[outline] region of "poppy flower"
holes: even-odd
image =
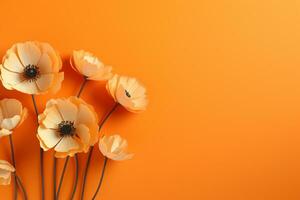
[[[111,74],[112,67],[108,66],[106,66],[95,56],[91,53],[83,50],[79,50],[77,51],[73,51],[73,54],[70,60],[71,65],[74,70],[79,73],[86,77],[89,80],[102,81],[107,80],[112,77],[112,72]]]
[[[8,162],[4,160],[0,160],[0,185],[9,185],[11,181],[11,173],[14,172],[15,172],[15,168]]]
[[[148,102],[146,91],[145,87],[144,87],[134,78],[129,77],[125,76],[121,76],[116,74],[108,81],[106,87],[108,91],[116,102],[120,104],[124,107],[129,111],[137,113],[145,110],[147,106]]]
[[[38,94],[45,93],[49,91],[54,93],[58,91],[64,78],[64,73],[60,72],[62,65],[61,59],[59,55],[48,43],[44,43],[32,41],[27,42],[14,44],[6,53],[4,57],[0,66],[1,79],[3,86],[7,89],[12,90],[14,89],[27,94]]]
[[[133,157],[133,154],[131,154],[127,153],[127,150],[128,144],[126,140],[120,137],[122,136],[118,135],[114,135],[112,136],[103,136],[99,141],[99,148],[102,154],[106,157],[113,160],[120,161],[130,159]]]
[[[39,124],[37,136],[40,142],[40,146],[46,151],[53,148],[56,152],[55,156],[61,158],[69,156],[74,156],[75,153],[82,152],[88,152],[90,146],[93,146],[98,140],[98,117],[92,106],[88,104],[81,99],[76,97],[70,97],[67,99],[53,99],[47,102],[46,108],[43,113],[39,115]]]
[[[0,102],[0,138],[4,136],[12,134],[12,130],[22,123],[27,116],[27,109],[22,106],[21,102],[15,99],[2,99]]]

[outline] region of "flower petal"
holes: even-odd
[[[37,65],[39,69],[41,74],[45,74],[52,73],[52,63],[50,58],[48,54],[47,53],[43,53]]]
[[[65,121],[69,121],[74,122],[76,121],[78,109],[77,108],[74,104],[69,101],[58,99],[57,102],[57,107],[62,116]]]
[[[31,81],[25,80],[15,85],[14,86],[15,89],[21,92],[29,94],[38,94],[39,92],[38,88],[35,82],[33,81]]]
[[[7,54],[7,58],[4,61],[3,66],[7,69],[13,72],[23,73],[24,69],[24,67],[21,63],[18,57],[15,52],[9,52],[11,53]]]
[[[1,124],[1,128],[4,129],[11,130],[15,128],[19,123],[21,119],[20,115],[15,115],[15,116],[11,118],[7,118],[3,119],[2,123]]]
[[[57,129],[58,128],[58,124],[62,121],[63,121],[63,119],[61,115],[56,106],[53,106],[51,107],[46,110],[45,117],[42,121],[42,123],[45,127],[53,129]]]
[[[85,151],[87,151],[90,145],[90,137],[89,128],[83,124],[79,124],[76,128],[76,134],[80,139],[84,145]]]
[[[3,118],[7,118],[14,117],[16,115],[21,115],[22,111],[22,106],[21,102],[15,99],[9,99],[5,98],[0,101],[0,105],[2,113]]]
[[[1,129],[0,132],[0,138],[1,138],[8,135],[12,134],[12,131],[10,131],[6,129]]]
[[[37,45],[36,46],[35,42],[24,42],[26,43],[21,43],[17,44],[17,48],[19,57],[24,66],[31,65],[37,65],[38,62],[41,56],[41,52]]]
[[[63,137],[61,141],[59,142],[55,148],[55,151],[60,152],[67,152],[71,150],[78,149],[80,146],[78,142],[72,137],[68,136],[64,136],[66,137]]]
[[[9,71],[5,68],[2,67],[1,70],[1,77],[3,81],[4,82],[12,86],[13,86],[25,80],[25,79],[22,74],[14,72]]]
[[[8,162],[4,160],[0,160],[0,169],[1,169],[8,171],[13,172],[15,171],[15,168]]]
[[[52,85],[50,89],[52,93],[56,93],[61,87],[62,82],[64,79],[64,73],[62,72],[58,73],[54,73],[54,77]]]
[[[51,87],[51,84],[54,78],[54,75],[52,74],[42,74],[36,81],[36,83],[40,91],[45,91]]]
[[[44,128],[40,126],[39,125],[38,132],[38,137],[43,143],[48,149],[45,149],[43,150],[48,150],[50,148],[51,148],[58,144],[58,143],[61,139],[62,138],[56,130]]]

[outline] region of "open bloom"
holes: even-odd
[[[4,160],[0,160],[0,185],[9,185],[11,181],[11,173],[14,172],[15,172],[15,168],[8,162]]]
[[[112,75],[111,71],[113,67],[107,66],[106,66],[95,56],[91,53],[83,50],[79,50],[77,51],[73,51],[73,55],[70,60],[71,65],[74,70],[83,75],[88,79],[91,80],[101,81],[108,80]]]
[[[123,106],[129,111],[134,112],[139,112],[145,110],[148,103],[147,97],[146,94],[146,89],[134,78],[132,78],[124,76],[120,76],[116,74],[108,81],[106,87],[109,92],[116,102],[117,102]]]
[[[113,160],[120,161],[130,159],[133,157],[133,154],[128,154],[127,151],[128,144],[126,140],[121,138],[122,137],[118,135],[115,135],[111,136],[103,136],[99,141],[99,148],[102,154],[106,157]]]
[[[44,93],[49,91],[54,92],[58,91],[64,78],[63,72],[60,72],[62,65],[61,59],[59,55],[49,44],[37,42],[29,41],[30,42],[18,43],[13,45],[6,53],[3,59],[2,65],[0,65],[0,70],[2,83],[4,87],[10,90],[14,89],[27,94],[39,94]]]
[[[0,138],[7,135],[11,134],[13,129],[17,127],[18,125],[22,123],[27,116],[27,109],[22,106],[21,102],[15,99],[4,99],[0,101]]]
[[[70,97],[67,99],[53,99],[47,102],[46,108],[43,113],[39,115],[39,124],[37,137],[40,142],[40,146],[46,151],[52,148],[56,151],[55,156],[62,158],[68,156],[74,156],[75,153],[82,152],[88,152],[89,147],[95,144],[98,140],[98,119],[97,115],[92,106],[88,104],[81,99],[76,97]]]

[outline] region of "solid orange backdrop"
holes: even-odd
[[[0,50],[1,56],[15,42],[30,40],[47,41],[60,51],[64,59],[65,80],[61,91],[55,95],[43,95],[37,97],[39,110],[43,111],[46,100],[55,97],[65,97],[76,93],[82,80],[81,76],[72,71],[68,63],[68,59],[73,49],[83,49],[91,51],[101,58],[104,63],[114,66],[114,72],[136,77],[147,87],[150,101],[148,110],[141,114],[131,114],[122,109],[117,110],[103,128],[103,134],[118,133],[128,139],[130,151],[136,153],[133,160],[122,162],[109,162],[99,199],[108,200],[163,200],[167,199],[214,200],[295,200],[300,198],[299,148],[300,91],[300,1],[262,0],[243,1],[239,0],[161,0],[143,1],[139,0],[117,1],[89,0],[15,1],[1,0]],[[30,117],[14,133],[17,162],[17,170],[27,189],[30,200],[40,200],[39,163],[39,145],[35,135],[35,117],[30,96],[24,95],[14,91],[8,91],[1,87],[0,98],[13,97],[21,100],[30,111]],[[89,82],[81,98],[94,105],[100,117],[114,104],[101,83]],[[89,175],[86,199],[90,199],[98,181],[103,162],[101,155],[96,148]],[[52,199],[52,151],[46,153],[45,163],[47,199]],[[68,168],[61,199],[67,199],[73,184],[74,164],[73,159]],[[0,159],[10,160],[8,138],[0,139]],[[12,186],[0,186],[0,199],[12,199]],[[87,155],[80,155],[80,173]],[[59,160],[59,171],[64,161]]]

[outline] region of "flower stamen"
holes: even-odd
[[[128,98],[132,98],[131,97],[130,93],[126,90],[125,89],[125,93]]]
[[[60,134],[60,136],[72,136],[76,133],[75,132],[74,122],[68,121],[63,121],[59,123],[58,126],[58,130]]]
[[[36,65],[32,65],[30,64],[26,66],[24,70],[24,73],[23,74],[26,79],[30,81],[34,81],[40,76],[40,72],[38,67]]]

